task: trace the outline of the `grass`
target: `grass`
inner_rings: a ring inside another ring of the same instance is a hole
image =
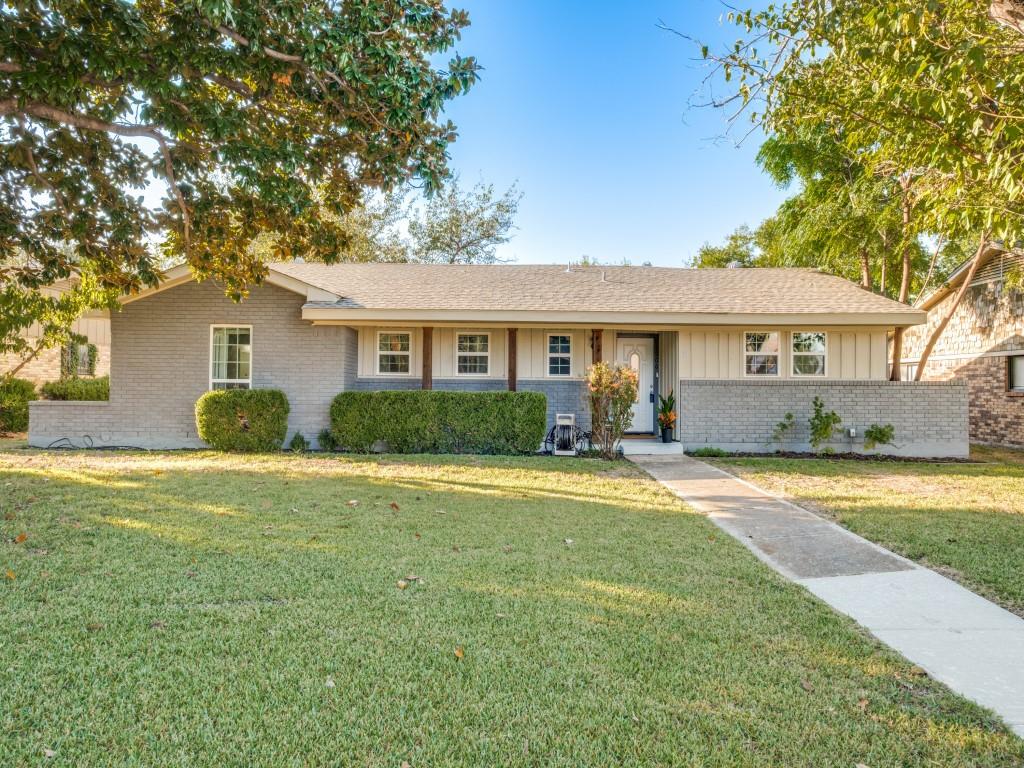
[[[1024,454],[1017,451],[976,446],[971,456],[984,464],[923,464],[763,458],[715,460],[717,465],[836,520],[858,534],[949,576],[1024,617],[1024,483]]]
[[[796,586],[787,583],[629,464],[552,459],[273,456],[234,457],[205,453],[60,453],[0,451],[0,577],[0,611],[0,765],[303,766],[307,765],[456,766],[692,765],[713,766],[1011,766],[1024,761],[1024,743],[1009,734],[990,714],[948,692]]]

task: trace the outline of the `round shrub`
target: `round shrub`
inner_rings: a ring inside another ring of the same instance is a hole
[[[281,390],[263,389],[233,389],[206,392],[197,402],[195,409],[198,435],[206,443],[218,450],[246,452],[264,452],[280,450],[286,436],[289,405],[287,398]]]
[[[109,400],[109,376],[92,379],[71,377],[44,383],[41,388],[41,394],[47,399],[65,401],[104,401]]]
[[[34,383],[23,379],[0,377],[0,432],[24,432],[28,430],[29,416],[28,402],[38,399]]]

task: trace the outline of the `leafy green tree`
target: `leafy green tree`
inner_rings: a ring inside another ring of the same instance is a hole
[[[479,183],[470,190],[463,190],[457,176],[446,182],[444,192],[426,198],[410,194],[410,190],[402,188],[377,196],[339,219],[339,226],[347,233],[347,242],[342,251],[342,258],[347,261],[369,262],[373,261],[475,264],[496,262],[495,248],[510,240],[521,194],[514,185],[498,197],[492,185]]]
[[[742,225],[728,235],[724,244],[718,247],[706,242],[699,248],[697,256],[693,263],[694,267],[703,268],[750,267],[759,265],[759,254],[756,246],[755,235],[748,226]]]
[[[158,280],[158,257],[148,245],[158,238],[165,258],[189,263],[197,277],[221,279],[229,296],[239,298],[265,275],[265,258],[302,257],[329,262],[340,258],[349,237],[338,219],[358,206],[366,189],[387,188],[414,178],[432,191],[447,176],[447,148],[457,134],[443,114],[444,104],[476,82],[476,60],[454,56],[444,71],[431,63],[455,44],[469,19],[464,11],[447,9],[439,0],[354,0],[340,4],[323,0],[209,0],[12,0],[0,8],[0,283],[4,297],[32,306],[31,293],[56,280],[87,274],[101,289],[134,290]],[[161,205],[151,208],[140,193],[153,180],[167,190]]]
[[[479,182],[472,189],[463,190],[456,178],[437,194],[427,199],[419,210],[413,213],[408,224],[409,235],[412,242],[412,259],[428,263],[467,264],[493,263],[497,261],[494,249],[510,240],[522,194],[514,185],[500,195],[496,195],[493,185]]]
[[[712,106],[728,107],[734,116],[746,113],[770,135],[794,136],[818,126],[836,126],[847,151],[862,163],[867,174],[899,181],[912,204],[903,229],[929,233],[949,241],[971,236],[976,244],[967,275],[967,283],[993,240],[1016,244],[1024,234],[1024,129],[1024,54],[1018,0],[1003,0],[988,7],[973,0],[921,3],[914,0],[860,0],[842,3],[793,0],[763,9],[733,12],[729,15],[744,31],[744,38],[720,54],[703,46],[703,54],[715,63],[710,81],[720,78],[731,85],[726,97],[711,99]],[[941,318],[924,349],[918,374],[949,319]],[[898,298],[909,294],[905,272],[901,276]],[[907,247],[896,247],[903,265],[911,254]]]

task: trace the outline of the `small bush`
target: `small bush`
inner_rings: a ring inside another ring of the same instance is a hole
[[[888,445],[892,444],[895,434],[893,425],[889,424],[885,425],[873,424],[864,431],[864,449],[871,450],[880,445]]]
[[[726,457],[730,454],[726,450],[715,447],[703,447],[688,451],[688,454],[695,457],[709,458],[722,457]]]
[[[774,428],[772,437],[772,441],[777,442],[782,442],[791,432],[795,425],[795,418],[792,412],[787,412],[784,416],[782,420],[777,423]]]
[[[587,371],[592,430],[592,441],[606,459],[613,459],[617,457],[617,445],[632,422],[633,406],[637,399],[638,375],[632,368],[620,365],[610,365],[604,362],[598,362],[591,366]]]
[[[334,399],[331,409],[331,430],[338,448],[367,453],[382,445],[389,451],[404,453],[448,453],[527,454],[536,452],[545,438],[547,397],[538,392],[458,392],[434,390],[416,391],[344,392]]]
[[[835,411],[824,411],[824,401],[818,396],[814,396],[813,405],[814,412],[809,419],[810,435],[810,443],[817,450],[833,437],[835,430],[841,425],[841,419]]]
[[[94,379],[85,379],[74,377],[48,382],[42,385],[41,390],[43,397],[50,400],[73,401],[104,401],[109,400],[109,377],[106,376]]]
[[[24,432],[28,430],[29,414],[28,402],[39,399],[34,384],[30,381],[24,379],[0,377],[0,433],[11,432]]]
[[[225,451],[258,452],[275,451],[281,448],[287,433],[288,400],[282,391],[269,389],[233,389],[206,392],[197,402],[195,408],[197,429],[200,438],[214,448]]]
[[[329,428],[324,428],[319,433],[317,439],[320,450],[328,452],[332,452],[337,450],[338,446],[333,434]]]
[[[307,452],[310,448],[310,443],[298,430],[293,436],[289,444],[290,450],[296,453],[302,453]]]

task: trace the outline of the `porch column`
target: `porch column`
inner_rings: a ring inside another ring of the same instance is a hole
[[[603,341],[603,329],[592,329],[592,351],[593,363],[601,362],[603,355],[602,343]]]
[[[432,327],[424,327],[422,330],[423,337],[422,350],[422,363],[421,390],[432,390]]]
[[[517,391],[517,328],[507,328],[507,349],[508,351],[507,360],[508,391],[513,392]]]

